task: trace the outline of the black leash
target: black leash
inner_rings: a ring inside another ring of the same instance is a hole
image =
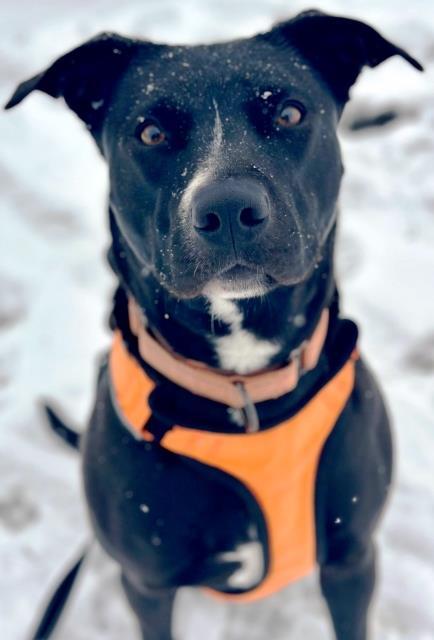
[[[44,611],[36,629],[28,640],[48,640],[52,635],[56,627],[80,570],[91,546],[88,543],[56,588],[51,597]]]
[[[49,640],[54,632],[71,592],[84,561],[88,555],[92,543],[87,543],[59,583],[50,598],[37,625],[36,629],[28,640]],[[66,424],[54,409],[48,405],[42,405],[51,430],[69,446],[78,451],[80,440],[80,434]]]

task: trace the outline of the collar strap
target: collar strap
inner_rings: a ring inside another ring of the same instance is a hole
[[[128,305],[129,321],[131,332],[137,337],[139,353],[143,360],[154,369],[172,382],[194,394],[226,405],[235,409],[241,409],[247,412],[256,403],[278,398],[295,389],[302,374],[316,367],[326,338],[329,322],[329,310],[324,308],[317,325],[310,338],[302,343],[291,355],[291,360],[285,366],[255,374],[247,375],[227,374],[211,368],[197,361],[183,358],[164,347],[152,337],[146,328],[144,316],[134,299],[129,296]],[[252,425],[252,430],[256,430],[256,425]]]

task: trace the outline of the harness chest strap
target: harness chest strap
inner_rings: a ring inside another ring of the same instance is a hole
[[[254,601],[272,594],[291,583],[307,575],[315,568],[316,560],[315,491],[319,459],[324,445],[346,404],[354,386],[354,362],[351,358],[329,383],[306,405],[295,416],[267,430],[249,434],[222,434],[177,427],[165,434],[162,445],[173,452],[184,455],[226,472],[238,480],[250,491],[260,508],[266,523],[270,563],[267,574],[258,587],[244,593],[228,594],[213,590],[213,596],[244,602]]]

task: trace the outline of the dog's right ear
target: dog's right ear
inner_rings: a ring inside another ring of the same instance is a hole
[[[296,50],[316,69],[328,85],[342,107],[348,99],[350,89],[365,66],[373,68],[393,56],[399,55],[419,71],[423,70],[423,66],[403,49],[386,39],[372,27],[362,22],[344,17],[329,15],[317,10],[307,10],[287,21],[279,23],[270,31],[259,36],[279,47]]]
[[[127,38],[111,33],[102,33],[66,54],[54,62],[48,69],[20,84],[4,108],[9,109],[17,105],[34,90],[42,91],[55,98],[63,97],[68,106],[83,120],[92,133],[96,134],[104,116],[106,104],[119,78],[138,47],[138,41]]]

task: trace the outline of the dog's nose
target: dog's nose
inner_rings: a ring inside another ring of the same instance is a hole
[[[243,179],[229,178],[223,181],[210,183],[198,189],[193,196],[192,205],[192,218],[195,231],[206,240],[210,242],[220,242],[232,233],[233,242],[253,240],[265,229],[270,217],[270,205],[267,193],[262,184],[250,179]]]

